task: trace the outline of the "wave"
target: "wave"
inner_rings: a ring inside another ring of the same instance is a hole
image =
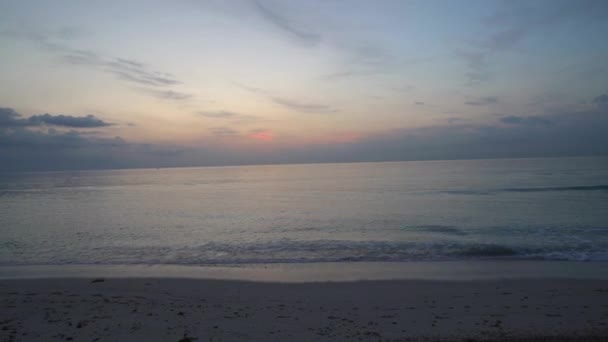
[[[486,257],[516,256],[518,253],[515,249],[501,245],[491,244],[486,245],[481,245],[473,246],[465,248],[458,252],[458,255],[473,257],[477,256]]]
[[[445,191],[441,191],[441,193],[443,193],[453,195],[489,195],[498,191],[494,190],[447,190]]]
[[[36,254],[25,254],[11,248],[0,247],[0,264],[8,265],[37,264],[171,264],[194,265],[284,263],[345,262],[378,262],[480,260],[508,259],[519,260],[565,260],[588,261],[608,261],[608,251],[588,246],[529,247],[490,243],[450,242],[408,242],[374,241],[319,240],[309,241],[279,240],[270,242],[242,243],[229,243],[213,242],[187,247],[163,246],[131,247],[107,246],[84,250],[72,249],[68,251],[38,249]]]
[[[562,192],[585,191],[608,191],[608,185],[593,185],[591,186],[572,186],[550,187],[525,187],[517,188],[519,187],[509,188],[496,189],[478,190],[450,190],[442,191],[442,193],[457,195],[487,195],[505,192],[531,193],[536,192]]]
[[[454,226],[442,225],[422,225],[420,226],[415,226],[416,229],[428,232],[452,235],[466,235],[466,232]]]
[[[552,187],[539,187],[517,188],[508,188],[502,189],[502,191],[509,192],[544,192],[567,191],[608,191],[608,185],[594,185],[592,186],[574,186]]]
[[[17,249],[22,247],[21,244],[13,240],[9,240],[11,239],[7,240],[0,240],[0,250],[5,249]]]

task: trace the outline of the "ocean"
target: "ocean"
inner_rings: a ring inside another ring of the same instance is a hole
[[[0,265],[236,265],[269,263],[446,261],[453,260],[546,260],[608,261],[608,158],[552,158],[548,159],[514,159],[246,166],[20,173],[0,173]]]

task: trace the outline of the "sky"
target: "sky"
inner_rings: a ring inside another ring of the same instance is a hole
[[[487,0],[406,1],[310,0],[40,1],[0,1],[0,171],[83,169],[293,163],[607,155],[608,147],[608,0],[491,1]]]

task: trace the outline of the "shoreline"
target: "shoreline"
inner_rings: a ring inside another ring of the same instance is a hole
[[[112,278],[176,278],[298,283],[305,282],[323,282],[327,281],[348,282],[363,280],[465,280],[520,279],[556,279],[560,278],[573,279],[601,279],[608,280],[608,262],[551,261],[507,260],[484,260],[482,261],[447,261],[377,262],[281,263],[269,264],[198,265],[35,265],[0,266],[0,279],[81,278],[101,277]]]
[[[456,281],[434,280],[386,280],[343,282],[282,283],[202,279],[156,278],[0,279],[0,317],[0,341],[57,341],[74,340],[103,341],[202,341],[206,340],[239,341],[245,340],[262,341],[361,340],[365,341],[450,340],[474,339],[493,341],[541,341],[548,336],[560,336],[560,341],[608,339],[608,284],[607,280],[571,279],[507,279]]]

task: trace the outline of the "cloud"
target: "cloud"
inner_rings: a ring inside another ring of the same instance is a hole
[[[75,130],[61,132],[52,128],[44,131],[40,127],[30,128],[22,125],[24,119],[10,109],[0,110],[0,122],[5,122],[0,128],[0,170],[106,169],[111,168],[248,164],[376,161],[409,160],[538,157],[584,155],[608,155],[608,111],[602,108],[587,111],[561,112],[536,119],[511,119],[491,125],[481,125],[455,118],[443,124],[425,127],[396,129],[358,135],[353,138],[322,143],[291,145],[276,144],[267,145],[270,149],[240,148],[228,148],[221,139],[210,139],[197,146],[156,145],[131,143],[120,138],[101,138],[95,135],[87,135]],[[212,137],[241,139],[248,138],[261,140],[274,138],[273,132],[262,128],[242,132],[227,126],[220,126],[210,129]],[[553,124],[543,124],[544,120]]]
[[[535,157],[551,157],[585,155],[608,155],[608,137],[605,133],[608,128],[608,116],[606,112],[598,111],[562,113],[536,119],[526,119],[520,120],[524,124],[490,125],[478,125],[457,119],[451,120],[451,124],[416,128],[397,129],[374,133],[348,144],[327,144],[297,148],[282,152],[293,160],[306,160],[310,162],[337,162],[414,160]]]
[[[488,17],[484,18],[482,21],[486,26],[481,37],[473,39],[473,42],[468,42],[467,46],[456,51],[456,54],[464,60],[468,69],[465,73],[467,80],[467,85],[476,85],[480,83],[491,79],[490,63],[496,55],[506,51],[515,47],[523,41],[542,22],[550,23],[547,20],[551,11],[541,11],[525,6],[521,6],[522,3],[516,2],[511,3],[507,3],[507,8],[498,10]]]
[[[105,58],[91,51],[85,50],[78,50],[66,48],[63,57],[64,61],[70,64],[77,65],[89,66],[114,75],[120,79],[144,85],[157,86],[168,86],[180,83],[172,75],[147,68],[143,63],[131,60],[120,58]]]
[[[232,82],[234,85],[240,88],[249,92],[256,93],[266,93],[266,91],[264,89],[253,87],[236,82]]]
[[[556,32],[557,26],[567,24],[574,20],[585,21],[576,25],[587,25],[590,20],[605,20],[605,16],[601,15],[608,9],[606,1],[598,0],[576,1],[553,1],[503,1],[495,12],[483,19],[484,28],[477,37],[472,37],[465,42],[463,47],[456,49],[456,54],[464,60],[468,68],[465,74],[467,78],[467,85],[475,85],[492,78],[491,65],[499,54],[512,50],[521,45],[530,36],[536,33],[546,31]]]
[[[608,107],[608,94],[603,94],[596,97],[592,100],[593,103],[600,107]]]
[[[345,57],[342,64],[349,66],[353,72],[348,76],[363,75],[371,75],[386,72],[387,69],[395,65],[395,60],[393,55],[383,46],[374,41],[361,41],[359,37],[348,40],[343,38],[332,42],[334,47],[341,51]],[[410,64],[415,64],[420,62],[420,60],[415,60],[401,60],[401,65]]]
[[[153,167],[164,166],[166,162],[174,166],[181,165],[179,159],[185,148],[180,147],[129,143],[119,137],[100,137],[96,132],[76,130],[81,128],[98,127],[108,125],[91,116],[77,117],[62,115],[57,116],[44,114],[28,118],[24,118],[11,108],[0,108],[0,171],[20,171],[82,169],[99,169],[141,167]],[[59,130],[52,127],[69,127],[68,131]],[[45,129],[49,123],[54,126]],[[191,157],[190,162],[195,159]]]
[[[326,105],[321,104],[300,102],[298,101],[280,97],[273,97],[272,100],[276,103],[289,109],[300,112],[333,112],[337,111]]]
[[[121,158],[117,158],[114,154],[124,150],[128,145],[120,137],[108,138],[102,138],[84,134],[75,130],[70,130],[66,132],[61,132],[53,128],[31,130],[24,126],[14,126],[10,127],[0,126],[0,171],[32,170],[83,169],[110,168],[128,165],[128,160]]]
[[[92,51],[84,50],[77,50],[66,48],[62,57],[65,62],[73,65],[88,66],[104,72],[112,74],[118,78],[132,83],[136,83],[141,85],[156,86],[160,87],[165,86],[172,86],[180,83],[172,75],[147,68],[143,63],[131,60],[120,58],[108,58],[100,56]]]
[[[350,70],[348,71],[342,71],[326,74],[321,76],[321,79],[327,81],[338,80],[342,80],[366,74],[368,73],[364,71],[358,71]]]
[[[57,115],[43,114],[41,115],[35,115],[27,119],[31,122],[38,122],[43,123],[48,125],[52,125],[76,128],[90,128],[111,126],[112,124],[99,119],[92,115],[87,115],[82,117],[78,117],[66,115]]]
[[[303,102],[279,96],[272,94],[272,92],[259,88],[252,87],[245,85],[239,83],[233,82],[236,86],[240,88],[249,92],[257,94],[261,94],[269,98],[273,102],[291,110],[299,112],[335,112],[338,110],[328,105],[322,104]]]
[[[228,121],[233,124],[239,124],[255,122],[260,120],[260,118],[256,116],[252,115],[244,114],[239,113],[225,110],[218,110],[214,111],[199,111],[194,114],[208,119],[217,120],[224,120]]]
[[[325,21],[323,15],[309,11],[301,4],[296,8],[296,2],[252,0],[253,8],[258,15],[292,41],[308,47],[316,47],[323,43],[326,47],[335,51],[340,59],[339,65],[346,68],[320,76],[322,79],[335,81],[360,76],[367,76],[384,73],[393,66],[420,62],[420,59],[412,60],[397,59],[386,46],[378,39],[370,39],[365,32],[360,31],[361,27],[355,25],[338,29],[334,22]],[[328,4],[316,4],[315,9],[323,11],[322,7]],[[344,3],[344,10],[348,10],[349,4]],[[331,11],[337,11],[330,4]],[[350,32],[344,35],[339,31]]]
[[[222,110],[218,111],[201,111],[197,112],[198,115],[209,118],[231,118],[235,117],[239,115],[238,113],[227,111]]]
[[[410,92],[416,90],[416,86],[410,85],[403,85],[401,86],[396,86],[389,88],[392,90],[398,92]]]
[[[297,23],[286,16],[280,14],[275,10],[266,5],[260,0],[254,0],[253,3],[254,7],[263,19],[264,19],[269,23],[280,30],[291,38],[299,42],[309,45],[317,45],[321,40],[321,35],[301,27]]]
[[[188,100],[194,96],[191,94],[179,92],[171,90],[167,90],[149,89],[142,88],[141,91],[147,94],[160,99],[169,100],[179,101]]]
[[[28,126],[32,124],[28,120],[20,118],[22,116],[11,108],[0,108],[0,128],[5,127],[13,127]]]
[[[0,128],[5,127],[29,127],[45,125],[59,126],[73,128],[94,128],[105,127],[114,125],[92,115],[80,116],[42,114],[38,115],[34,115],[28,118],[22,118],[20,114],[10,108],[0,108]]]
[[[473,50],[464,50],[460,49],[455,53],[464,60],[466,65],[468,69],[465,74],[468,80],[466,85],[474,85],[479,83],[490,79],[490,73],[486,66],[488,66],[487,59],[488,59],[487,52],[483,51]]]
[[[230,127],[214,127],[209,130],[210,132],[213,136],[222,138],[225,137],[234,137],[240,135],[240,132]]]
[[[466,105],[475,106],[479,106],[492,105],[498,103],[498,98],[493,96],[488,96],[490,97],[482,97],[476,100],[470,100],[465,102]]]
[[[60,56],[62,61],[73,66],[87,67],[97,71],[112,75],[117,79],[132,84],[157,88],[164,88],[178,85],[182,83],[171,74],[153,69],[142,62],[131,59],[119,57],[112,57],[104,56],[90,50],[74,48],[64,44],[54,41],[52,35],[34,32],[3,30],[0,34],[14,38],[27,40],[36,44],[43,49]],[[182,100],[193,96],[192,95],[170,90],[146,91],[149,95],[170,100]],[[61,38],[65,35],[54,35]]]
[[[6,131],[0,128],[0,145],[3,149],[14,148],[35,148],[40,147],[60,149],[80,146],[83,142],[84,138],[77,132],[73,131],[58,133],[54,130],[51,129],[45,132],[41,131],[33,131],[22,128],[14,128]]]
[[[460,124],[467,122],[468,120],[463,118],[457,117],[448,117],[450,118],[446,118],[446,120],[449,125]]]
[[[522,41],[527,33],[526,29],[522,27],[514,27],[499,31],[492,34],[484,41],[480,45],[485,48],[489,49],[491,51],[497,51],[504,50],[510,48],[514,46],[521,41]]]
[[[359,76],[368,76],[383,73],[389,68],[395,65],[397,60],[386,48],[376,40],[368,40],[357,34],[343,35],[337,35],[335,31],[326,29],[332,24],[320,22],[318,14],[307,13],[300,8],[291,8],[292,3],[283,1],[273,2],[258,0],[252,0],[253,7],[260,16],[286,36],[296,43],[314,48],[322,43],[337,51],[342,60],[339,65],[346,66],[350,70],[336,72],[320,76],[326,80],[339,80]],[[300,17],[308,18],[307,22],[296,20],[295,13]],[[398,64],[403,64],[413,62],[400,60]],[[282,6],[276,6],[272,4],[279,4]]]
[[[415,103],[414,101],[414,104],[420,106],[425,105],[425,103],[420,101],[416,101]]]
[[[415,58],[405,58],[398,56],[390,51],[387,47],[380,44],[376,41],[360,41],[358,37],[351,41],[341,36],[341,39],[333,39],[331,42],[333,47],[340,51],[342,57],[340,63],[340,67],[337,71],[321,75],[321,79],[325,81],[341,81],[356,78],[361,78],[368,79],[375,77],[390,76],[394,71],[407,65],[411,66],[430,62],[438,56],[431,57],[431,56]],[[407,86],[399,90],[408,91],[412,90],[416,87],[411,86]]]
[[[501,118],[498,120],[502,123],[513,125],[525,125],[529,126],[546,125],[552,125],[553,121],[545,117],[535,116],[521,117],[523,116],[506,116]]]
[[[141,63],[133,60],[118,58],[117,57],[116,61],[125,65],[126,65],[137,68],[144,68],[144,65]]]

